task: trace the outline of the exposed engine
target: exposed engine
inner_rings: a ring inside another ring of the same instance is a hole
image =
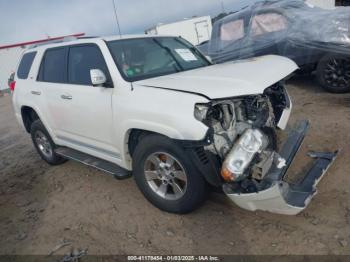
[[[232,147],[237,138],[241,135],[248,129],[264,129],[268,127],[274,128],[274,117],[271,105],[268,97],[262,96],[256,96],[239,99],[240,100],[226,100],[213,103],[212,107],[208,110],[207,121],[208,126],[213,127],[213,133],[214,143],[206,149],[224,158]]]
[[[265,94],[230,99],[218,101],[214,101],[209,105],[197,105],[195,115],[197,119],[201,119],[212,131],[213,142],[204,149],[218,156],[224,162],[223,166],[222,175],[225,179],[225,171],[227,171],[227,180],[231,180],[235,182],[244,180],[249,177],[258,180],[262,180],[269,170],[276,156],[274,151],[276,146],[275,135],[276,121],[275,116],[286,106],[280,101],[286,101],[279,96],[285,95],[283,88],[277,85],[266,90]],[[277,107],[274,103],[277,96],[279,100]],[[229,164],[227,159],[233,159]]]

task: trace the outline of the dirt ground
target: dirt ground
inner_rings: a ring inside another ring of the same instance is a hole
[[[287,87],[295,103],[291,123],[307,118],[311,121],[312,127],[302,150],[329,150],[342,149],[339,157],[319,185],[319,193],[305,211],[296,216],[284,216],[261,212],[250,212],[240,209],[229,201],[224,195],[213,193],[202,207],[193,213],[181,216],[164,213],[148,203],[140,193],[132,179],[119,181],[92,168],[70,161],[61,166],[52,167],[43,162],[35,151],[29,136],[19,126],[15,120],[10,97],[0,97],[0,254],[49,254],[61,241],[72,241],[71,245],[61,249],[55,254],[65,254],[71,248],[88,248],[89,254],[105,255],[116,254],[218,254],[350,254],[350,95],[335,95],[326,93],[310,80],[303,78],[291,80]],[[299,172],[309,160],[303,154],[288,175],[291,177]]]

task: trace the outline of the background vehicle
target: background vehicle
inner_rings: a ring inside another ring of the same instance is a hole
[[[291,134],[279,153],[277,152],[275,130],[286,128],[292,108],[289,96],[283,85],[283,80],[298,68],[290,59],[277,56],[267,56],[237,63],[213,65],[195,48],[181,38],[169,37],[125,36],[121,37],[91,38],[36,47],[25,51],[15,77],[16,85],[13,95],[15,113],[18,120],[31,135],[35,147],[42,158],[51,165],[60,165],[70,158],[104,171],[120,179],[134,175],[137,185],[147,199],[157,207],[168,212],[183,213],[192,211],[206,199],[209,184],[221,188],[237,205],[249,210],[259,209],[284,214],[296,214],[305,208],[316,192],[316,185],[335,158],[336,153],[314,154],[315,166],[298,185],[288,185],[283,178],[306,134],[308,123],[303,121]],[[251,71],[257,72],[253,79]]]
[[[228,61],[270,54],[275,54],[285,56],[295,61],[304,73],[316,72],[317,81],[328,91],[337,93],[350,92],[350,7],[341,7],[334,10],[326,10],[308,5],[302,1],[297,0],[289,1],[282,1],[267,1],[257,3],[240,11],[225,17],[215,23],[213,27],[212,37],[207,47],[199,47],[203,53],[210,56],[215,63],[222,63]]]
[[[15,77],[15,73],[13,72],[10,76],[8,80],[8,87],[9,87],[11,91],[13,91],[15,86],[14,77]]]

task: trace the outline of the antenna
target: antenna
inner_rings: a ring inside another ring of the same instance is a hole
[[[221,0],[221,3],[222,13],[226,13],[225,12],[224,0]]]
[[[115,0],[112,0],[113,4],[113,7],[116,21],[117,25],[117,29],[121,38],[122,38],[122,36],[119,22],[117,10]]]

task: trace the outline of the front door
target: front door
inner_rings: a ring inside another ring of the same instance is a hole
[[[112,157],[118,156],[118,151],[112,143],[113,124],[112,101],[113,86],[108,69],[102,54],[98,46],[94,44],[86,44],[82,45],[76,45],[55,50],[48,50],[46,53],[42,72],[44,80],[49,77],[51,68],[63,64],[62,81],[50,81],[47,87],[46,95],[48,112],[55,128],[56,137],[70,146],[79,150],[86,149],[85,151],[90,153],[95,152]],[[101,86],[97,87],[92,85],[90,75],[90,69],[99,69],[104,72],[108,80],[106,86]],[[56,52],[60,50],[59,54],[50,54],[50,52]]]

